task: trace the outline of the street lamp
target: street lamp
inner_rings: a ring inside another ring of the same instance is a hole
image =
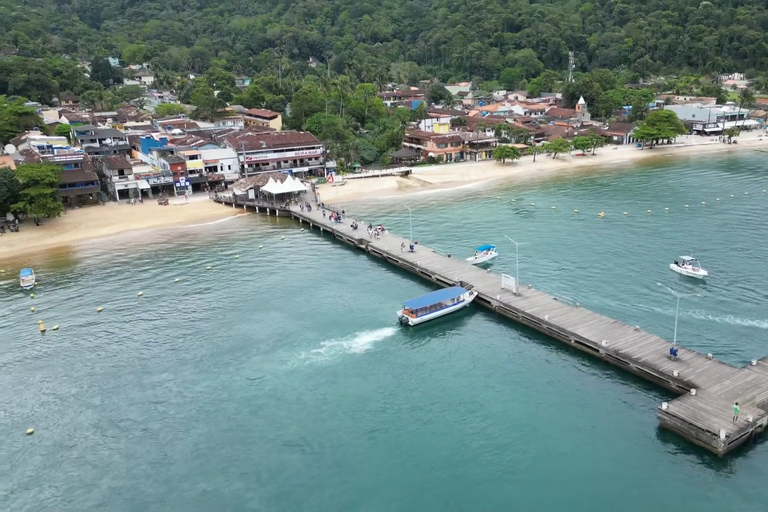
[[[412,244],[414,240],[413,236],[412,221],[412,209],[406,205],[404,204],[402,205],[409,210],[409,216],[410,236],[410,241]]]
[[[515,253],[516,267],[515,284],[518,289],[519,289],[519,259],[518,242],[506,235],[504,235],[508,240],[515,244],[516,251]]]
[[[673,343],[673,347],[676,347],[676,342],[678,323],[679,310],[679,306],[681,298],[688,297],[697,297],[701,295],[697,293],[684,294],[677,292],[668,287],[665,286],[660,283],[656,283],[660,286],[664,286],[669,292],[671,294],[677,298],[676,304],[675,321],[674,326]]]

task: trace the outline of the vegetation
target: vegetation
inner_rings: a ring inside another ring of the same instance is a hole
[[[36,114],[34,109],[25,106],[25,99],[16,97],[10,98],[0,94],[0,145],[3,145],[20,133],[42,124],[40,117]]]
[[[19,191],[21,187],[12,170],[8,168],[0,168],[0,215],[4,217],[5,213],[9,212],[12,205],[20,201],[21,199]]]
[[[634,137],[653,147],[661,141],[671,141],[680,135],[685,134],[687,130],[674,111],[666,110],[658,110],[650,113],[646,119],[638,125],[634,132]]]
[[[506,145],[498,145],[493,151],[493,156],[495,160],[499,161],[503,164],[508,160],[515,160],[521,158],[521,153],[519,149],[512,146]]]
[[[559,137],[552,139],[544,144],[543,147],[545,151],[553,155],[553,159],[557,157],[558,154],[568,153],[571,149],[571,142],[563,138]]]
[[[181,115],[185,115],[189,112],[182,106],[178,104],[164,103],[158,105],[155,109],[155,115],[159,117],[168,117]]]
[[[59,216],[65,209],[59,197],[58,190],[60,175],[62,171],[61,166],[50,164],[24,164],[16,168],[14,176],[20,187],[18,194],[19,200],[10,207],[11,211],[21,213],[38,218]]]

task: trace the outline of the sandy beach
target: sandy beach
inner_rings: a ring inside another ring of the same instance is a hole
[[[718,141],[716,137],[684,136],[674,145],[656,147],[652,149],[638,149],[635,145],[609,146],[598,149],[595,155],[580,156],[572,155],[560,155],[555,159],[539,153],[534,163],[532,155],[525,157],[515,162],[502,164],[492,160],[415,167],[412,174],[406,178],[392,176],[379,178],[347,179],[343,186],[319,185],[318,190],[321,198],[330,203],[341,201],[351,202],[373,198],[382,198],[434,191],[446,190],[469,186],[488,187],[503,183],[507,184],[527,180],[548,178],[591,169],[614,169],[621,164],[630,164],[658,157],[685,156],[696,157],[705,154],[733,151],[754,151],[756,147],[768,150],[768,138],[761,130],[740,135],[737,144],[728,145]]]
[[[58,218],[44,220],[42,226],[36,226],[31,222],[21,223],[19,233],[6,233],[0,236],[0,261],[40,251],[63,247],[87,240],[105,237],[127,232],[151,229],[175,225],[186,225],[215,220],[243,213],[242,210],[227,208],[210,200],[206,193],[192,197],[188,203],[182,198],[173,198],[168,206],[159,206],[156,201],[149,201],[131,206],[125,203],[120,204],[111,202],[101,206],[92,206],[68,211]]]
[[[544,179],[592,169],[614,169],[619,166],[658,157],[685,156],[697,157],[706,154],[729,151],[753,151],[763,148],[768,151],[768,137],[762,131],[742,134],[735,146],[718,142],[716,137],[706,139],[696,136],[683,136],[678,144],[641,150],[633,145],[603,147],[597,150],[597,154],[588,156],[562,155],[555,159],[542,154],[537,156],[535,161],[529,156],[513,163],[500,164],[494,161],[470,162],[416,167],[411,175],[405,178],[391,177],[348,179],[345,185],[334,187],[326,184],[318,186],[319,197],[329,202],[343,201],[352,202],[375,198],[379,199],[428,192],[453,190],[462,187],[488,187],[534,179]],[[38,227],[30,222],[23,223],[19,233],[10,233],[0,236],[0,262],[32,253],[74,245],[80,242],[131,232],[177,225],[189,225],[226,218],[243,212],[212,202],[207,195],[199,194],[187,202],[180,198],[174,198],[169,206],[159,206],[154,200],[135,205],[111,203],[68,211],[59,218],[45,220],[43,225]]]

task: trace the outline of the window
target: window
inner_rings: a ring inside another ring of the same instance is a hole
[[[442,144],[438,144],[437,147],[441,149],[447,148],[447,144],[445,143],[440,143]]]

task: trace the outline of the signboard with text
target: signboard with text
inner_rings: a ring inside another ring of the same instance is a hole
[[[244,158],[246,163],[250,163],[275,159],[291,159],[313,157],[317,157],[322,156],[322,149],[311,149],[277,153],[275,152],[255,154],[256,155],[248,155]]]

